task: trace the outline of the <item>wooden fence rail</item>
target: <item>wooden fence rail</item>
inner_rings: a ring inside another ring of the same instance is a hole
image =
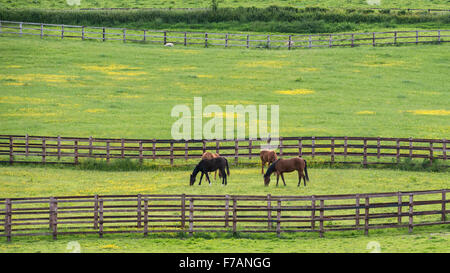
[[[6,135],[0,135],[0,162],[19,163],[44,163],[79,164],[81,158],[105,159],[108,163],[111,159],[121,159],[126,158],[139,160],[140,164],[149,159],[162,159],[169,160],[172,166],[175,159],[198,159],[206,151],[217,153],[228,158],[234,158],[234,162],[238,163],[239,158],[259,158],[260,149],[269,143],[277,150],[277,154],[281,157],[293,156],[308,157],[314,161],[332,164],[361,164],[365,166],[372,164],[393,164],[400,163],[402,158],[433,160],[439,159],[447,163],[447,151],[450,141],[445,139],[386,138],[376,137],[283,137],[276,139],[258,139],[210,140],[185,140],[155,139],[127,139],[87,138],[52,136]],[[347,159],[359,159],[355,161]]]
[[[328,231],[362,230],[367,235],[371,229],[395,228],[408,228],[410,233],[417,226],[450,224],[448,219],[447,194],[450,189],[424,191],[357,194],[301,196],[249,195],[155,195],[151,194],[125,195],[43,197],[25,198],[0,198],[0,237],[6,237],[7,241],[16,236],[28,236],[47,235],[57,239],[59,235],[76,234],[97,234],[102,238],[105,234],[120,233],[141,233],[145,236],[154,233],[173,233],[184,232],[191,235],[195,233],[210,232],[274,233],[278,236],[288,232],[317,232],[321,238]]]
[[[447,162],[447,151],[450,141],[445,139],[384,138],[376,137],[282,137],[278,139],[264,139],[200,140],[140,139],[112,139],[91,137],[87,138],[52,136],[0,135],[0,162],[19,163],[44,163],[79,164],[81,158],[105,159],[108,163],[111,159],[122,159],[126,158],[139,160],[140,164],[149,159],[160,159],[169,160],[172,166],[175,159],[179,160],[198,159],[206,151],[217,153],[228,158],[234,158],[234,162],[238,163],[239,158],[259,158],[260,149],[265,147],[268,143],[277,149],[277,154],[281,157],[297,156],[309,158],[313,161],[332,164],[361,164],[365,166],[372,164],[393,164],[400,163],[402,158],[421,159],[432,161],[438,159]]]
[[[356,33],[315,34],[303,35],[298,34],[288,35],[225,33],[191,32],[159,30],[133,29],[105,27],[98,27],[52,24],[6,21],[0,21],[0,35],[10,34],[23,36],[30,35],[43,37],[70,38],[77,38],[83,40],[95,40],[102,41],[113,40],[127,42],[136,42],[164,44],[171,43],[186,46],[195,45],[205,47],[215,46],[255,48],[285,48],[289,49],[302,48],[327,47],[327,48],[348,46],[352,47],[364,45],[372,46],[405,44],[434,43],[450,42],[450,30],[424,30]]]

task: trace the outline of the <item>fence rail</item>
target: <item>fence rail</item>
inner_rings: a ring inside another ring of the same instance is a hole
[[[423,159],[432,161],[438,159],[447,162],[447,153],[450,140],[442,139],[388,138],[374,137],[283,137],[272,139],[196,140],[146,139],[89,138],[50,136],[9,135],[0,135],[0,156],[1,162],[17,163],[47,163],[78,164],[82,158],[93,158],[104,159],[108,162],[112,159],[138,159],[142,164],[144,160],[166,159],[173,165],[175,159],[198,159],[206,151],[214,152],[228,158],[234,158],[234,163],[238,163],[239,158],[259,158],[260,150],[270,144],[277,148],[277,153],[280,157],[289,156],[309,157],[314,161],[325,163],[360,164],[365,166],[371,164],[399,164],[402,158]],[[359,159],[355,161],[347,159]]]
[[[408,228],[410,233],[417,226],[450,224],[448,218],[448,193],[450,189],[424,191],[334,195],[295,196],[257,195],[155,195],[149,194],[127,195],[110,195],[16,198],[0,198],[0,237],[6,237],[7,241],[16,236],[50,235],[56,240],[58,235],[77,234],[97,234],[102,238],[104,234],[121,233],[140,233],[146,236],[153,233],[184,232],[190,234],[202,232],[215,232],[274,233],[278,235],[287,232],[316,232],[322,237],[326,231],[362,230],[366,236],[371,229],[395,228]]]
[[[52,24],[5,21],[0,21],[0,35],[10,34],[15,35],[30,35],[43,37],[70,38],[77,38],[83,40],[91,40],[106,41],[111,40],[127,42],[137,42],[163,44],[172,43],[176,45],[190,46],[195,45],[205,47],[214,46],[255,48],[284,48],[288,49],[324,47],[330,48],[337,47],[353,47],[365,45],[371,46],[405,44],[434,43],[450,42],[446,38],[450,37],[450,30],[425,30],[378,32],[329,34],[291,35],[251,34],[194,32],[134,29],[103,27],[98,27]]]

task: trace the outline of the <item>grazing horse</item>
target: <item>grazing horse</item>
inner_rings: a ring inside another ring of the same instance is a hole
[[[216,158],[221,156],[217,153],[206,152],[204,153],[203,154],[201,158],[204,159],[211,159]],[[216,180],[217,173],[217,169],[214,174],[214,179]],[[219,172],[219,177],[221,177],[221,176]]]
[[[262,164],[262,169],[261,173],[264,174],[264,167],[267,162],[269,167],[273,162],[275,162],[277,159],[277,155],[275,151],[267,150],[263,150],[260,152],[260,156]]]
[[[272,164],[267,170],[266,174],[264,176],[264,182],[265,186],[268,186],[270,182],[270,177],[272,173],[276,172],[277,176],[277,182],[276,187],[278,184],[280,175],[285,187],[286,185],[283,174],[285,172],[291,172],[297,170],[298,174],[299,181],[297,182],[300,187],[302,176],[304,180],[304,186],[306,186],[306,181],[309,180],[307,169],[307,161],[301,158],[297,157],[296,158],[284,159],[279,159]]]
[[[197,165],[190,176],[190,186],[194,185],[198,172],[202,172],[200,179],[199,185],[201,185],[201,182],[204,174],[205,175],[207,180],[211,186],[210,178],[209,180],[208,172],[219,170],[220,174],[222,177],[222,183],[223,185],[227,185],[227,174],[230,175],[230,173],[227,159],[223,157],[216,157],[218,158],[208,159],[202,159]],[[225,170],[226,167],[226,172]]]

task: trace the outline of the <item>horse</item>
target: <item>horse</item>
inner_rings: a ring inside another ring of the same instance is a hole
[[[199,185],[201,185],[201,182],[204,174],[205,176],[206,174],[206,178],[211,186],[211,182],[208,175],[208,172],[219,170],[220,174],[222,177],[222,185],[227,185],[227,174],[230,175],[229,167],[227,159],[223,157],[216,157],[218,158],[208,159],[202,159],[197,165],[190,176],[190,186],[194,185],[198,172],[202,172],[200,179]],[[226,167],[226,172],[225,170]]]
[[[301,158],[297,157],[296,158],[284,159],[279,159],[273,163],[267,170],[266,174],[264,176],[264,182],[265,186],[268,186],[270,182],[270,177],[273,172],[276,172],[277,176],[277,182],[276,187],[278,185],[280,175],[285,187],[286,185],[283,174],[285,172],[291,172],[297,170],[299,179],[297,186],[300,186],[302,177],[303,177],[304,181],[304,185],[306,188],[306,181],[310,181],[309,180],[307,169],[307,161]]]
[[[211,159],[216,158],[221,156],[217,153],[206,152],[204,153],[203,154],[201,158],[204,159]],[[217,169],[215,172],[214,179],[216,180],[217,173]],[[221,176],[219,172],[219,177],[221,177]]]
[[[269,167],[273,162],[275,162],[277,159],[277,155],[275,151],[267,150],[263,150],[261,151],[260,152],[260,156],[262,164],[262,168],[261,172],[264,176],[264,167],[267,162]]]

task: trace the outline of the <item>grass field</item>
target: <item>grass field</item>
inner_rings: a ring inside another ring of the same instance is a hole
[[[185,104],[193,108],[193,96],[203,97],[203,105],[216,104],[224,108],[228,104],[280,105],[280,136],[338,135],[431,138],[444,138],[450,131],[449,87],[445,80],[449,70],[448,45],[344,48],[303,50],[260,50],[182,47],[166,48],[156,45],[127,44],[110,42],[105,43],[11,37],[2,37],[0,43],[1,57],[0,83],[1,89],[0,104],[1,132],[7,134],[52,135],[139,138],[168,138],[175,118],[170,117],[171,108],[179,104]]]
[[[0,6],[11,8],[47,8],[56,9],[79,8],[171,8],[199,8],[210,7],[212,1],[208,0],[173,0],[169,1],[157,0],[127,0],[123,1],[115,0],[46,0],[35,1],[17,0],[0,0]],[[248,7],[267,7],[273,5],[282,6],[305,7],[311,6],[328,7],[334,7],[365,8],[369,7],[392,8],[422,8],[426,9],[431,8],[449,9],[449,2],[446,0],[436,0],[432,1],[422,0],[365,0],[348,0],[344,1],[328,0],[260,0],[252,1],[230,0],[219,1],[219,5],[225,7],[237,7],[241,6]]]
[[[169,115],[172,107],[180,103],[192,107],[194,95],[203,97],[203,105],[216,104],[222,107],[228,104],[276,104],[280,106],[280,136],[337,135],[432,138],[448,138],[450,130],[449,87],[445,80],[449,71],[449,45],[433,45],[295,50],[261,50],[183,47],[166,48],[158,45],[107,42],[103,43],[2,36],[0,40],[0,125],[1,134],[13,134],[145,138],[170,138],[171,124],[176,120]],[[228,187],[218,184],[188,187],[188,167],[167,168],[139,171],[102,171],[71,167],[13,166],[1,165],[0,170],[0,197],[22,197],[62,195],[158,193],[235,194],[297,194],[302,195],[424,190],[448,188],[449,172],[427,172],[353,168],[343,169],[312,168],[308,170],[311,181],[306,188],[296,188],[295,174],[286,175],[287,187],[264,187],[258,167],[232,167]],[[370,252],[365,248],[370,241],[380,242],[382,252],[449,252],[449,226],[417,227],[411,235],[405,230],[375,230],[367,238],[360,232],[342,232],[328,233],[320,240],[317,234],[283,235],[281,239],[273,235],[232,235],[202,234],[181,240],[177,235],[156,236],[145,239],[138,235],[108,235],[100,241],[97,236],[62,236],[55,242],[48,237],[14,238],[12,244],[0,239],[0,252],[65,252],[69,241],[78,241],[83,252]]]

